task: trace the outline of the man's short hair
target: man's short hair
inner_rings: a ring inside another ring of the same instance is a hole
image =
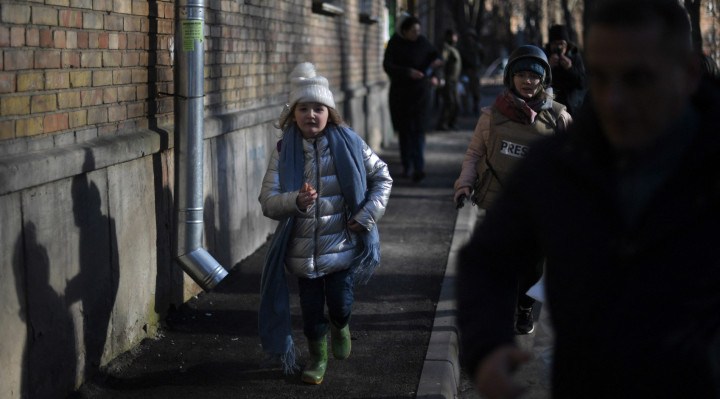
[[[402,32],[406,31],[410,29],[416,24],[420,24],[420,20],[417,17],[413,16],[408,16],[408,17],[404,19],[401,23],[400,27]]]
[[[595,2],[594,6],[589,13],[587,31],[594,25],[599,25],[618,28],[637,28],[654,24],[659,24],[667,49],[677,51],[677,55],[685,57],[687,53],[692,51],[691,27],[688,13],[678,0],[600,0]]]

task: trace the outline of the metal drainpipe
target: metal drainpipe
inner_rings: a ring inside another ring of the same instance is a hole
[[[204,51],[203,36],[205,9],[203,0],[177,0],[175,34],[175,107],[174,111],[175,133],[175,189],[176,227],[175,244],[177,260],[181,267],[205,290],[211,290],[229,273],[202,247],[203,227],[203,183],[204,61]]]

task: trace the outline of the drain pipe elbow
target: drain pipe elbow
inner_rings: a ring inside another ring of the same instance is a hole
[[[228,273],[202,246],[203,222],[203,191],[204,63],[204,0],[177,0],[176,9],[174,73],[175,89],[174,119],[175,125],[175,204],[176,214],[175,245],[177,261],[185,272],[206,291],[213,289]]]

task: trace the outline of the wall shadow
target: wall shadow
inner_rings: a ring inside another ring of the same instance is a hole
[[[155,309],[161,320],[165,320],[168,314],[174,312],[183,301],[183,271],[174,262],[173,236],[174,232],[174,198],[169,186],[170,167],[166,164],[167,160],[167,153],[161,152],[153,155],[155,211],[156,247]]]
[[[73,391],[76,372],[76,353],[74,324],[62,296],[55,291],[50,284],[50,261],[47,251],[37,240],[37,231],[34,223],[29,222],[24,225],[23,230],[16,241],[13,256],[13,268],[17,294],[25,297],[17,298],[21,306],[19,313],[20,319],[26,323],[27,331],[26,342],[22,359],[21,398],[44,398],[57,397],[59,393],[67,393]]]
[[[117,251],[118,246],[114,219],[103,214],[101,196],[97,185],[89,181],[86,173],[73,178],[72,187],[73,212],[76,225],[79,229],[79,273],[67,282],[65,294],[68,307],[79,301],[82,307],[84,351],[85,359],[83,373],[86,381],[99,372],[107,337],[107,333],[118,290],[119,278],[119,259]],[[86,149],[83,170],[95,170],[94,157],[90,149]]]

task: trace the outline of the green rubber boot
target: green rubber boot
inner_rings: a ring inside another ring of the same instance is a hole
[[[303,371],[301,379],[305,383],[317,385],[322,383],[326,371],[328,358],[327,349],[327,340],[325,335],[318,341],[310,341],[308,342],[310,357],[310,362],[308,363]]]
[[[339,329],[331,323],[332,352],[335,358],[340,360],[347,359],[351,352],[351,337],[348,323],[345,327]]]

